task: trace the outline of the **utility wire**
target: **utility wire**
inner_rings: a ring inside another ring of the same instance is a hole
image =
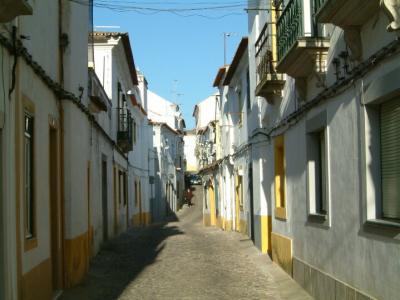
[[[167,2],[153,2],[131,1],[126,1],[118,0],[114,1],[108,0],[94,0],[93,6],[99,8],[107,9],[119,12],[133,12],[146,15],[154,15],[160,13],[168,13],[176,15],[180,17],[201,17],[211,19],[220,19],[228,16],[237,15],[243,15],[245,10],[251,5],[258,7],[266,0],[254,0],[246,1],[224,2],[219,1],[209,2]],[[88,0],[68,0],[71,2],[83,5],[89,5]],[[170,7],[171,5],[175,5],[175,7]],[[196,12],[203,12],[201,14]],[[205,11],[208,14],[204,14]],[[222,15],[218,13],[223,13]]]

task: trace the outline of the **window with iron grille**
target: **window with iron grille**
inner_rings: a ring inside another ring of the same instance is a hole
[[[308,220],[329,226],[330,224],[329,216],[330,212],[329,206],[329,184],[330,180],[329,167],[329,129],[327,123],[327,115],[326,110],[306,121],[306,132],[307,174],[307,194]]]
[[[33,151],[34,139],[34,122],[33,118],[30,114],[25,114],[24,123],[24,181],[25,215],[25,237],[28,239],[33,238],[35,233],[34,222],[35,215],[34,210],[34,191],[33,187],[34,177]]]

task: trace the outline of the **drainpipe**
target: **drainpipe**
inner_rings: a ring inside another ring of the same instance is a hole
[[[60,186],[61,213],[61,229],[62,243],[63,247],[61,252],[63,264],[63,269],[61,281],[64,288],[66,285],[66,278],[65,274],[66,266],[66,262],[64,253],[65,245],[64,229],[65,223],[65,215],[64,206],[65,208],[64,177],[65,173],[64,166],[64,113],[63,102],[61,97],[58,102],[59,116],[59,122],[60,154],[60,167],[59,174],[61,175]],[[63,34],[62,29],[63,17],[62,0],[58,0],[59,9],[58,10],[58,21],[59,19],[58,30],[59,45],[58,52],[58,71],[59,83],[62,88],[64,88],[64,48],[60,43],[62,34]]]

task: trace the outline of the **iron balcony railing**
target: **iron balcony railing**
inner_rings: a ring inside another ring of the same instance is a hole
[[[124,150],[131,150],[133,138],[132,129],[132,124],[133,124],[131,115],[130,111],[126,108],[118,108],[118,129],[117,138],[118,142],[120,145]]]
[[[315,14],[318,10],[327,0],[315,0],[313,3],[310,14],[312,20],[305,20],[303,16],[308,15],[304,13],[304,0],[290,0],[283,11],[277,23],[278,47],[278,60],[280,61],[287,53],[296,42],[298,38],[305,36],[304,29],[304,22],[310,22],[311,28],[311,32],[307,33],[307,37],[321,37],[323,34],[322,26],[317,23],[315,19]]]
[[[272,35],[271,27],[269,23],[266,23],[263,28],[255,44],[256,53],[257,75],[257,85],[264,80],[268,74],[275,74],[276,61],[273,60]]]
[[[285,8],[282,13],[277,23],[278,47],[278,60],[282,59],[297,40],[297,38],[302,36],[304,34],[303,25],[303,0],[290,0]]]
[[[330,0],[315,0],[313,1],[314,9],[314,13],[317,13],[324,4],[328,1]]]

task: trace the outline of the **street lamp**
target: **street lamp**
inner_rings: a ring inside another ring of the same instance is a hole
[[[225,32],[223,33],[224,37],[224,67],[226,64],[226,56],[227,44],[226,46],[227,37],[230,37],[235,34],[231,32]]]

